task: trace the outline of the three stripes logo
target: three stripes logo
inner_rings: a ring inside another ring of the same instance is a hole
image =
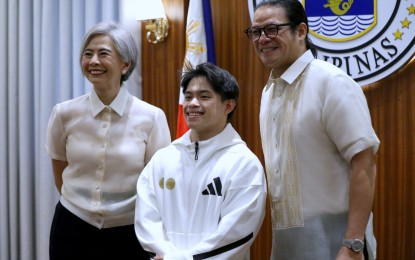
[[[217,178],[214,178],[212,183],[210,183],[207,185],[207,189],[203,190],[202,195],[213,195],[222,196],[222,185],[221,181],[219,177],[215,177]]]

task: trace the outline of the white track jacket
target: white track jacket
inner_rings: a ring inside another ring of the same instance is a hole
[[[137,183],[137,196],[135,216],[135,230],[138,238],[144,249],[152,255],[164,256],[164,260],[195,259],[215,259],[226,260],[231,259],[240,260],[249,256],[249,250],[261,227],[265,214],[266,190],[266,182],[262,166],[259,160],[249,149],[229,123],[222,132],[209,140],[196,142],[190,142],[190,131],[167,147],[160,150],[156,153],[142,172]]]

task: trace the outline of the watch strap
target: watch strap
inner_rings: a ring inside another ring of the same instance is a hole
[[[363,241],[359,239],[343,239],[343,243],[342,244],[350,249],[355,252],[359,252],[363,250],[364,246],[364,241]]]

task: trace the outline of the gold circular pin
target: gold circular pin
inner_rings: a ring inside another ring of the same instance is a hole
[[[175,180],[173,178],[169,178],[166,182],[166,188],[170,190],[174,189],[175,185]]]
[[[159,180],[159,185],[161,189],[164,189],[164,177]]]

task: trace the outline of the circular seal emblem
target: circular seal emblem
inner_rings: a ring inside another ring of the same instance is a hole
[[[415,50],[415,0],[306,0],[301,0],[307,14],[309,24],[310,38],[318,50],[318,58],[331,63],[342,69],[350,76],[361,85],[366,85],[382,79],[400,69],[414,56]],[[248,0],[250,14],[252,20],[254,7],[262,0]]]

